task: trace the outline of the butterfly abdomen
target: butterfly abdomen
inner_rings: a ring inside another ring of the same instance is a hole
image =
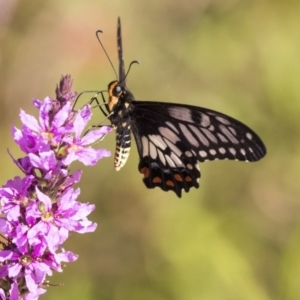
[[[116,132],[116,146],[114,162],[114,166],[116,171],[119,171],[125,164],[128,158],[130,150],[131,144],[131,134],[130,125],[126,122],[125,121],[122,125],[117,127]]]

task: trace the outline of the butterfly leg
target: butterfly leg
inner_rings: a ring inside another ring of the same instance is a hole
[[[95,129],[96,129],[100,128],[104,126],[108,127],[112,127],[113,129],[113,126],[109,125],[91,125],[86,131],[83,135],[84,136],[90,132],[91,131]],[[102,141],[107,134],[108,133],[104,134],[102,138],[98,140],[101,141]]]
[[[94,108],[99,107],[102,113],[104,114],[105,118],[97,125],[92,125],[88,128],[84,134],[84,136],[92,130],[98,128],[99,128],[103,126],[110,126],[108,125],[100,125],[106,120],[107,120],[112,113],[108,114],[109,113],[105,112],[102,106],[104,103],[105,107],[107,105],[106,102],[105,98],[103,94],[103,91],[100,91],[94,96],[90,99],[89,104],[92,105],[94,101],[95,103],[96,101],[96,105],[91,108]],[[98,94],[101,94],[101,99],[102,97],[103,104],[100,103],[97,97]],[[106,136],[104,135],[102,139],[101,140]]]
[[[98,94],[101,94],[101,97],[104,105],[106,105],[106,101],[104,95],[103,96],[103,91],[102,91],[98,93],[93,97],[91,99],[89,102],[89,103],[91,106],[93,102],[96,102],[96,106],[94,107],[99,107],[104,116],[106,116],[107,118],[108,115],[104,110],[101,103],[99,101],[97,97]]]
[[[76,105],[80,97],[84,94],[90,93],[94,93],[96,95],[94,96],[93,96],[89,102],[91,104],[94,100],[92,99],[97,98],[98,93],[99,94],[103,94],[102,95],[104,94],[102,93],[107,91],[102,91],[96,90],[98,91],[91,90],[89,91],[84,91],[78,94],[74,102],[73,107],[73,111],[78,111],[75,108]],[[102,97],[104,97],[103,95]]]

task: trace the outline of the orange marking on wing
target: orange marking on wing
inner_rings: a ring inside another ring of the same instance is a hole
[[[174,187],[175,186],[173,181],[169,180],[167,180],[166,183],[167,186]]]
[[[182,182],[183,180],[182,176],[179,174],[174,174],[174,179],[175,177],[176,181]]]
[[[161,183],[162,181],[163,180],[159,177],[154,177],[156,178],[153,178],[152,182],[155,183]]]
[[[149,172],[150,174],[149,169],[150,168],[144,167],[143,168],[139,170],[142,175],[143,173],[144,177],[144,178],[148,178],[149,176]]]
[[[186,182],[191,182],[192,180],[193,179],[189,176],[186,176],[185,179]]]

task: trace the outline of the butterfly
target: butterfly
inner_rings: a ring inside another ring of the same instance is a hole
[[[114,164],[116,171],[120,170],[125,164],[129,155],[131,144],[131,132],[134,137],[140,159],[138,169],[143,177],[143,181],[147,188],[153,188],[158,187],[165,191],[174,191],[178,197],[181,197],[182,191],[189,192],[191,187],[199,188],[200,171],[198,162],[203,162],[207,160],[226,159],[254,162],[266,155],[266,148],[257,134],[238,120],[216,111],[205,108],[183,104],[167,103],[148,101],[137,101],[127,86],[123,55],[121,27],[120,17],[118,21],[117,36],[119,67],[119,79],[108,84],[108,101],[105,105],[107,112],[107,116],[116,132],[116,146]]]

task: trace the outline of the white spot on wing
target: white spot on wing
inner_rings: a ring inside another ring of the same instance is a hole
[[[189,143],[191,143],[193,146],[198,147],[199,145],[199,143],[195,138],[190,131],[185,125],[181,124],[179,124],[179,126],[184,136],[185,136]]]
[[[215,116],[215,117],[219,122],[223,124],[228,125],[230,124],[230,121],[223,117],[219,116]]]
[[[182,167],[183,165],[182,161],[178,158],[180,157],[177,157],[175,153],[172,152],[170,155],[171,159],[173,160],[177,167]]]
[[[210,124],[210,119],[208,115],[201,113],[201,121],[200,125],[204,127],[208,127]]]
[[[207,152],[203,150],[200,150],[199,153],[200,156],[204,158],[205,157],[207,156]]]
[[[165,150],[167,146],[165,142],[164,141],[161,136],[157,135],[148,135],[149,138],[152,142],[154,144],[158,147],[162,149],[163,150]]]
[[[172,130],[178,134],[179,134],[179,133],[178,129],[170,122],[168,121],[164,123],[172,129]]]
[[[246,132],[246,136],[250,141],[252,138],[252,134],[248,132],[247,134]]]
[[[161,135],[172,142],[173,143],[175,143],[180,140],[179,138],[173,131],[166,127],[159,127],[158,129]]]
[[[219,127],[222,132],[231,142],[235,144],[239,143],[239,142],[233,135],[224,125],[220,125]]]
[[[166,165],[166,160],[164,156],[163,152],[158,149],[157,151],[158,153],[159,158],[163,165]]]
[[[226,149],[222,147],[220,149],[219,147],[219,151],[221,154],[225,154],[226,153]]]
[[[143,157],[148,156],[149,152],[149,140],[144,136],[142,136],[141,141],[142,141],[143,153]]]
[[[193,169],[193,166],[192,165],[188,163],[187,166],[188,169],[191,170]]]
[[[167,155],[165,157],[168,163],[171,168],[175,168],[176,166],[172,159]]]
[[[191,152],[190,151],[186,151],[185,154],[187,157],[192,157],[193,156]]]
[[[204,128],[202,128],[202,130],[205,134],[212,142],[217,143],[217,138],[213,135],[215,134],[213,134],[208,130]]]
[[[245,149],[241,148],[240,151],[241,154],[245,156],[246,154],[246,153]]]
[[[191,110],[187,108],[182,107],[178,107],[174,106],[175,107],[169,107],[168,110],[170,116],[176,119],[181,120],[192,123],[194,123],[191,116]]]
[[[155,147],[153,143],[150,142],[149,144],[150,148],[149,146],[150,155],[152,159],[156,159],[157,155],[156,147]]]
[[[206,146],[210,145],[209,144],[209,142],[205,136],[201,133],[199,129],[192,125],[189,125],[189,127],[195,134],[199,139],[202,144]]]
[[[167,140],[165,140],[165,141],[170,149],[171,149],[171,151],[175,152],[175,153],[179,158],[182,154],[182,151],[176,146],[174,144]]]
[[[228,126],[230,127],[228,127],[231,132],[236,136],[236,130],[232,127]]]
[[[216,155],[217,152],[215,151],[217,150],[211,149],[209,151],[211,155]]]
[[[221,141],[225,143],[228,143],[228,140],[224,137],[225,136],[220,133],[217,133],[218,136]]]
[[[236,150],[233,148],[229,148],[229,152],[234,155],[236,155]]]

